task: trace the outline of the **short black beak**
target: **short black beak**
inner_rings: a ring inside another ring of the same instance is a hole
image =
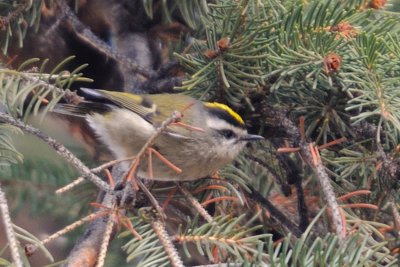
[[[240,138],[240,141],[251,141],[264,140],[264,137],[259,135],[253,135],[249,134],[247,135],[246,135]]]

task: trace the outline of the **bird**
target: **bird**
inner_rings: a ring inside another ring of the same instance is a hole
[[[173,168],[159,157],[153,156],[149,164],[148,154],[141,160],[137,170],[137,176],[144,179],[151,179],[161,181],[187,181],[200,179],[211,175],[224,166],[232,162],[249,141],[263,140],[263,136],[248,134],[243,118],[227,105],[215,102],[203,102],[182,94],[163,94],[139,95],[126,92],[121,92],[84,88],[80,88],[80,94],[84,98],[77,104],[61,103],[56,105],[53,112],[66,115],[84,118],[97,137],[110,151],[115,159],[122,159],[135,156],[149,139],[154,135],[165,120],[175,111],[182,111],[181,124],[171,123],[157,136],[152,145],[153,149],[178,168]],[[125,163],[127,167],[130,163]]]

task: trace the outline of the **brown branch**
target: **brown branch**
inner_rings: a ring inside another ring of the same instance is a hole
[[[113,160],[103,164],[97,167],[91,169],[91,172],[96,173],[98,173],[104,170],[105,169],[115,165],[121,162],[131,160],[135,158],[136,157],[128,157],[128,158]],[[72,182],[56,190],[57,195],[58,194],[61,194],[66,192],[72,189],[80,184],[86,180],[82,177],[78,177]]]
[[[153,229],[160,241],[166,253],[167,254],[171,264],[174,267],[184,267],[183,263],[177,251],[172,242],[171,238],[168,234],[162,221],[157,218],[152,218],[154,219],[150,221],[150,223]]]
[[[397,174],[399,173],[399,169],[400,165],[398,161],[386,153],[383,148],[381,144],[377,144],[377,150],[378,154],[382,160],[383,162],[383,168],[386,173],[393,179],[397,179]]]
[[[81,177],[79,177],[77,178],[68,184],[60,188],[55,191],[56,194],[60,194],[65,193],[71,190],[85,181],[85,178]]]
[[[41,241],[42,244],[46,244],[59,237],[66,234],[67,233],[72,231],[85,223],[95,219],[102,216],[106,215],[107,214],[102,211],[97,211],[99,212],[92,213],[89,215],[67,226],[51,235],[47,237]]]
[[[327,204],[331,211],[330,215],[330,219],[335,230],[335,231],[339,238],[342,238],[343,229],[344,227],[341,219],[340,208],[337,202],[336,197],[331,184],[330,179],[320,159],[314,160],[312,154],[310,150],[310,143],[305,141],[301,141],[301,134],[299,129],[295,125],[287,116],[284,112],[276,110],[272,110],[269,114],[274,120],[277,126],[283,127],[288,135],[291,136],[295,144],[299,144],[300,149],[300,153],[304,161],[310,166],[317,178],[321,186],[322,192]]]
[[[171,123],[178,122],[182,117],[182,113],[178,111],[174,111],[171,115],[171,116],[164,120],[159,128],[157,128],[156,132],[152,135],[142,147],[140,151],[136,154],[136,159],[141,160],[145,154],[146,150],[150,147],[159,136]]]
[[[138,180],[138,184],[141,189],[147,197],[151,203],[163,220],[167,219],[167,217],[164,212],[163,208],[161,207],[159,203],[155,198],[144,184],[142,181]]]
[[[92,213],[89,215],[71,224],[56,232],[42,240],[39,242],[43,245],[45,245],[50,242],[74,230],[85,223],[96,219],[100,217],[105,216],[109,213],[108,212],[102,211],[97,211],[99,212]],[[38,246],[34,244],[29,244],[25,245],[25,250],[28,256],[31,256],[37,250]]]
[[[293,160],[286,154],[277,154],[277,158],[283,165],[288,177],[287,182],[290,184],[294,184],[296,191],[298,208],[299,226],[302,231],[306,230],[309,224],[309,219],[308,215],[309,213],[308,208],[306,203],[305,194],[303,188],[303,178],[300,174],[299,168]],[[273,142],[273,143],[276,148],[278,144]],[[286,189],[291,193],[290,187]],[[283,190],[284,188],[282,183]]]
[[[381,143],[377,143],[377,150],[379,157],[383,160],[384,171],[393,179],[397,179],[397,177],[400,172],[400,163],[398,159],[385,152],[382,146],[386,141],[385,133],[382,130],[378,132],[378,128],[377,126],[364,121],[363,121],[356,124],[352,125],[352,129],[355,135],[355,139],[361,141],[369,138],[374,139],[380,140]],[[378,135],[379,132],[379,137]]]
[[[246,186],[250,189],[250,193],[246,190],[243,191],[247,198],[261,205],[262,207],[266,209],[271,213],[271,217],[279,222],[283,227],[283,228],[292,233],[297,237],[301,236],[303,232],[299,227],[298,225],[293,222],[288,218],[278,209],[269,200],[259,193],[256,189],[249,185]]]
[[[23,265],[19,251],[18,241],[15,234],[10,216],[10,215],[6,198],[4,193],[1,188],[1,183],[0,186],[0,210],[2,218],[2,220],[6,234],[7,240],[8,240],[11,253],[11,256],[16,267],[23,267]]]
[[[185,188],[184,188],[178,184],[176,184],[178,188],[183,194],[190,203],[198,212],[208,223],[216,224],[212,217],[203,206],[199,203],[197,199],[193,197],[193,195]]]
[[[182,113],[178,111],[174,111],[171,115],[171,116],[164,120],[161,124],[161,125],[147,141],[135,156],[135,160],[131,163],[126,172],[122,181],[124,187],[124,185],[130,176],[135,175],[132,171],[133,170],[137,171],[136,170],[140,161],[144,157],[147,150],[152,146],[155,141],[164,130],[171,124],[175,122],[178,122],[182,117]],[[125,197],[126,199],[125,193],[122,197],[122,201],[120,202],[124,203]]]
[[[99,256],[100,248],[103,241],[103,238],[106,227],[108,221],[108,217],[102,217],[92,222],[82,237],[75,245],[73,249],[67,259],[67,263],[62,266],[75,267],[90,267],[95,266],[98,260]]]
[[[61,11],[71,26],[74,32],[79,39],[105,55],[108,57],[113,59],[124,66],[142,75],[147,78],[150,78],[156,74],[151,70],[142,68],[136,63],[126,56],[122,54],[115,50],[105,42],[95,35],[90,29],[90,28],[83,24],[76,15],[71,9],[65,0],[58,0],[58,4]]]
[[[96,267],[100,267],[104,266],[104,264],[107,252],[108,247],[112,234],[115,222],[115,215],[113,212],[108,218],[108,219],[103,237],[103,239],[100,247],[99,256],[97,262]]]
[[[279,185],[281,189],[285,196],[291,195],[291,189],[289,184],[294,184],[296,189],[298,206],[299,226],[302,231],[306,230],[309,224],[308,215],[308,209],[305,200],[304,191],[302,185],[302,177],[298,168],[294,161],[285,153],[279,153],[277,149],[277,153],[276,157],[281,163],[286,172],[287,182],[283,182],[283,178],[278,175],[274,167],[269,166],[266,162],[252,155],[245,155],[250,159],[266,169],[274,179]],[[282,145],[281,142],[277,142],[277,140],[273,140],[272,144],[277,148]],[[295,148],[298,149],[292,152],[296,152],[300,151],[300,148]],[[270,215],[274,218],[274,213]]]
[[[74,247],[67,258],[67,262],[63,267],[92,267],[96,265],[99,260],[100,254],[102,250],[102,246],[104,239],[104,234],[107,230],[109,226],[109,220],[110,216],[106,216],[95,219],[88,227],[83,235],[76,243]],[[109,212],[109,207],[113,207],[114,203],[115,203],[116,195],[110,194],[106,194],[100,206],[105,208],[100,208],[98,212],[106,211]],[[113,177],[122,177],[124,170],[121,170],[119,164],[113,168]],[[115,233],[113,231],[110,236],[110,240],[112,239]],[[124,210],[118,211],[123,215]]]
[[[310,143],[302,142],[300,145],[302,158],[307,162],[314,172],[321,186],[323,193],[324,198],[327,203],[327,205],[331,212],[328,212],[333,226],[335,230],[338,237],[343,239],[342,233],[345,231],[343,230],[344,226],[341,217],[340,208],[337,201],[330,179],[321,160],[316,160],[314,165],[313,159],[309,147]]]
[[[396,230],[400,231],[400,214],[395,201],[393,200],[392,199],[389,203],[394,220],[394,225]]]

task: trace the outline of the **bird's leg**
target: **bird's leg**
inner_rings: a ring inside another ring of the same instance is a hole
[[[148,147],[148,152],[149,154],[153,153],[165,164],[177,173],[179,173],[178,174],[182,172],[182,170],[171,162],[160,153],[156,150],[150,147],[149,149]],[[150,159],[150,156],[149,157]]]
[[[137,191],[139,190],[139,187],[137,183],[137,179],[136,175],[135,175],[140,162],[139,158],[136,158],[135,161],[125,177],[123,181],[123,184],[132,180],[134,190]]]

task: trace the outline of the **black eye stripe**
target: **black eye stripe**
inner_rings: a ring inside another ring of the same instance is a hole
[[[225,138],[229,139],[236,138],[237,136],[232,130],[228,129],[224,129],[222,130],[218,130],[218,133]]]

